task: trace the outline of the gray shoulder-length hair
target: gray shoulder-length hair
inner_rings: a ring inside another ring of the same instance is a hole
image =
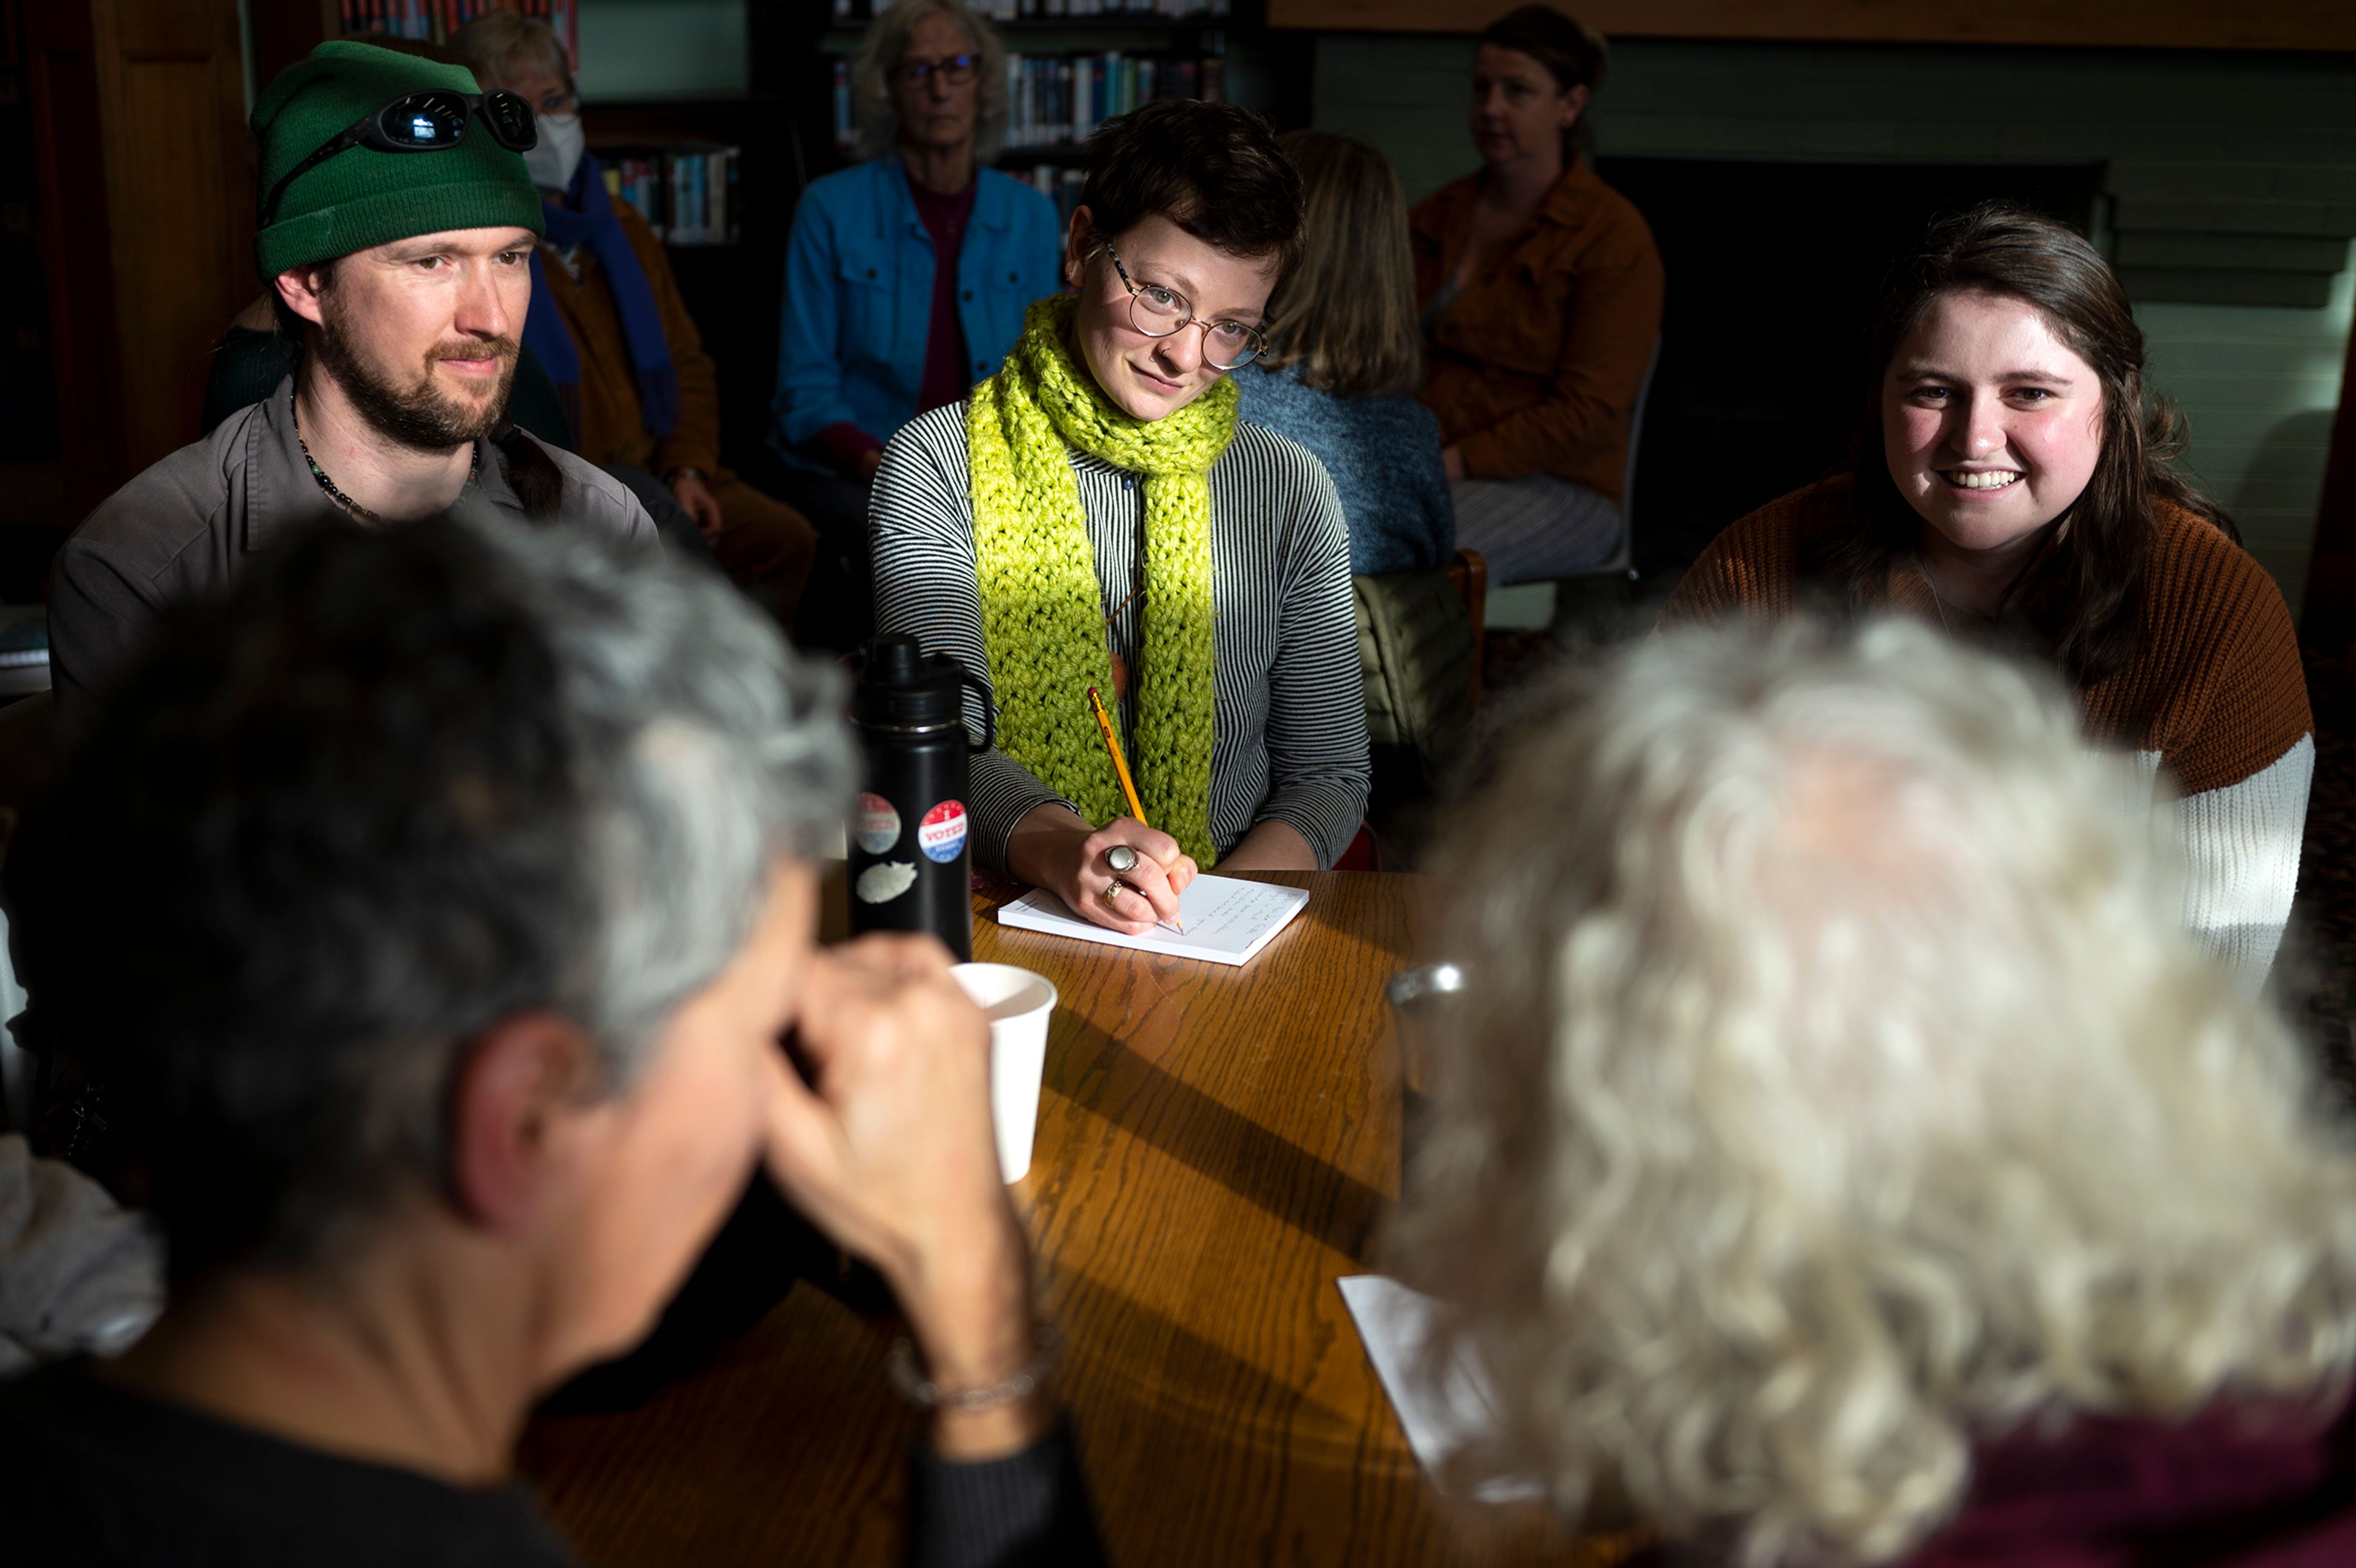
[[[1472,1467],[1538,1477],[1567,1512],[1625,1502],[1670,1537],[1731,1538],[1737,1562],[1879,1563],[1911,1551],[1959,1504],[1976,1440],[2080,1414],[2170,1422],[2223,1403],[2289,1419],[2321,1416],[2345,1391],[2356,1342],[2356,1156],[2289,1030],[2198,946],[2179,918],[2182,891],[2124,759],[2093,752],[2055,680],[1962,648],[1920,626],[1882,622],[1849,632],[1670,633],[1589,675],[1460,819],[1440,940],[1477,975],[1432,1023],[1434,1119],[1409,1168],[1399,1273],[1451,1304],[1445,1354],[1472,1348],[1493,1373],[1502,1425]]]
[[[851,77],[859,150],[863,158],[888,155],[898,144],[899,126],[887,73],[905,53],[915,27],[926,16],[937,14],[948,16],[964,30],[978,59],[980,96],[977,157],[985,164],[1001,150],[1006,130],[1009,91],[1007,55],[994,29],[962,0],[898,0],[871,25],[853,62]]]
[[[176,1273],[247,1260],[301,1265],[368,1230],[403,1192],[434,1187],[446,1167],[448,1087],[470,1043],[499,1019],[543,1008],[576,1021],[599,1054],[599,1093],[628,1091],[682,1007],[735,959],[766,908],[778,863],[818,854],[845,806],[854,767],[835,673],[793,655],[775,627],[715,572],[601,539],[588,518],[541,528],[482,507],[386,529],[310,528],[258,559],[225,597],[175,607],[163,631],[123,671],[37,846],[71,871],[23,936],[67,1038],[91,1042],[117,1104],[138,1125]]]

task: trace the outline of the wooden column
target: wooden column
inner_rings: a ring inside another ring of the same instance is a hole
[[[258,288],[252,256],[254,164],[244,120],[243,69],[236,0],[62,0],[27,7],[27,33],[69,504],[79,514],[143,467],[195,438],[210,347]]]
[[[286,67],[306,58],[318,44],[340,33],[337,0],[250,0],[247,10],[253,60],[255,91],[259,93]]]

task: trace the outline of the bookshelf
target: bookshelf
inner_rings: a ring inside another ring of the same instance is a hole
[[[446,43],[449,35],[472,18],[493,10],[507,10],[547,20],[563,41],[577,69],[579,59],[579,0],[333,0],[336,30],[345,37],[378,33],[421,42]]]
[[[1007,135],[994,165],[1044,191],[1066,219],[1076,203],[1088,137],[1103,121],[1160,97],[1233,100],[1272,113],[1286,126],[1308,123],[1309,40],[1268,32],[1259,0],[1000,0],[977,6],[1000,35],[1009,55]],[[830,74],[830,142],[837,158],[855,158],[851,67],[863,33],[862,0],[837,0],[823,43]]]

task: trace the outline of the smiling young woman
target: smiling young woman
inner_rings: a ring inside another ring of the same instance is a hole
[[[918,416],[886,446],[871,510],[877,630],[917,635],[982,677],[995,709],[997,746],[975,759],[969,804],[979,861],[1056,893],[1088,919],[1132,933],[1176,915],[1178,895],[1199,869],[1309,869],[1333,865],[1358,830],[1370,780],[1345,525],[1332,480],[1297,443],[1238,418],[1231,372],[1258,357],[1268,300],[1300,247],[1301,186],[1264,117],[1230,105],[1165,100],[1108,122],[1091,142],[1086,187],[1066,236],[1066,279],[1077,292],[1034,302],[1007,366],[959,403]],[[1096,687],[1114,712],[1151,827],[1130,816],[1087,701]]]
[[[2056,665],[2076,689],[2090,741],[2130,750],[2181,796],[2169,806],[2184,861],[2188,923],[2255,987],[2273,964],[2294,893],[2315,745],[2297,640],[2279,588],[2239,544],[2232,520],[2175,470],[2182,423],[2165,398],[2146,399],[2143,337],[2115,275],[2091,244],[2063,224],[1994,205],[1939,223],[1886,293],[1869,341],[1868,401],[1851,469],[1773,502],[1734,524],[1709,546],[1664,607],[1663,623],[1786,613],[1824,600],[1847,612],[1897,606],[1960,635],[1989,638]]]

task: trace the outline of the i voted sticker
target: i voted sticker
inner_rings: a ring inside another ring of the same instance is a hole
[[[935,805],[923,817],[917,831],[918,845],[926,856],[937,863],[947,863],[955,859],[963,850],[967,841],[969,818],[965,807],[957,800],[945,800]]]
[[[860,848],[870,855],[881,855],[892,848],[901,836],[901,818],[893,805],[886,798],[873,793],[863,793],[859,797],[853,821],[853,836]]]

